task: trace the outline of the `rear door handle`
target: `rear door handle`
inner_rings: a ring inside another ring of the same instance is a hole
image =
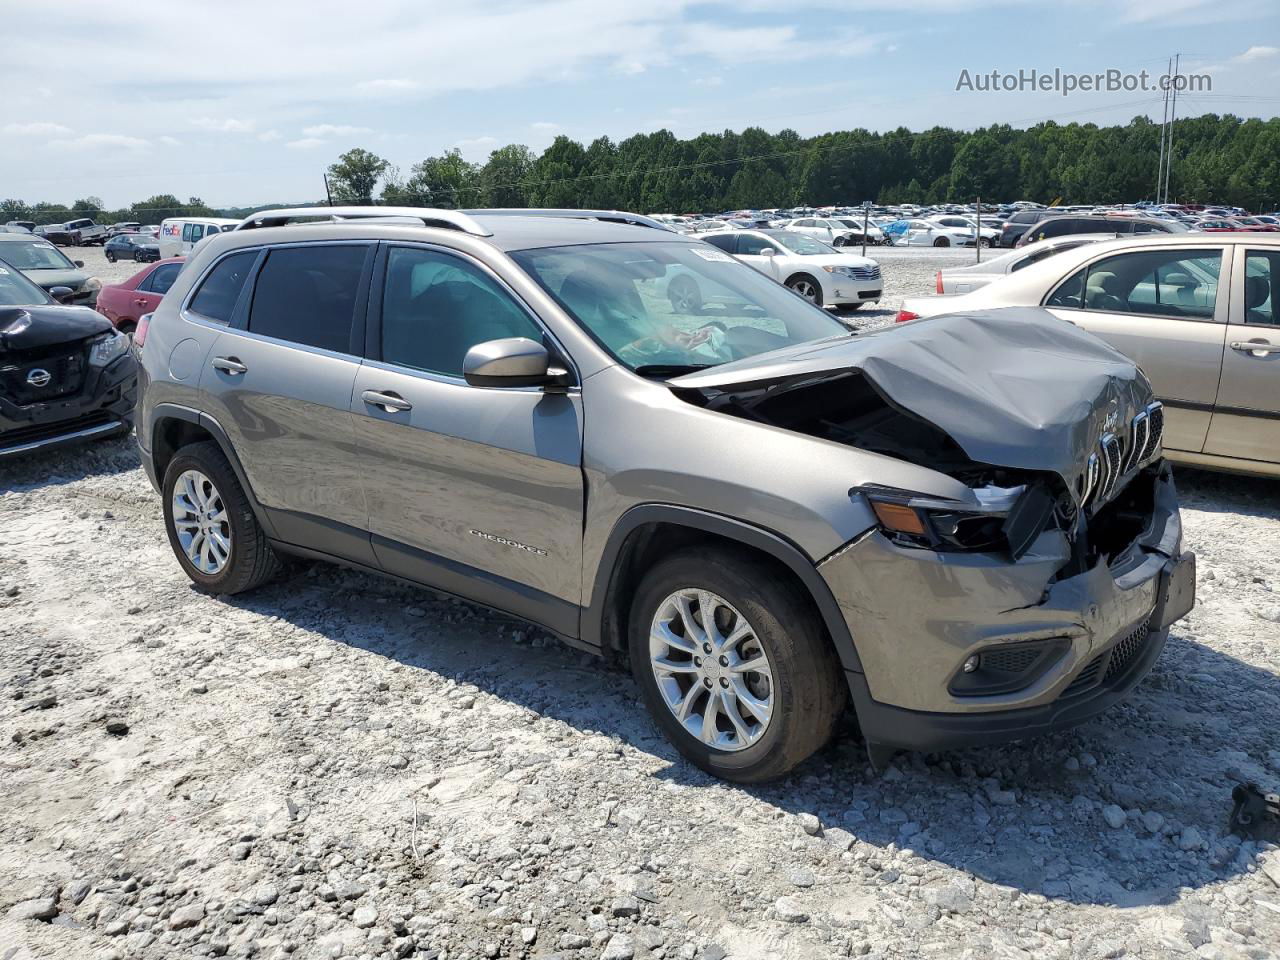
[[[1263,340],[1252,340],[1248,341],[1235,341],[1228,344],[1232,349],[1241,352],[1250,353],[1256,356],[1264,356],[1274,353],[1280,353],[1280,346],[1271,345],[1269,341]]]
[[[211,363],[212,367],[228,374],[238,376],[247,372],[247,367],[243,364],[233,357],[215,357]]]
[[[140,298],[135,298],[134,303],[140,306],[144,306],[147,304],[147,300],[144,298],[138,297]]]
[[[412,409],[412,404],[393,392],[380,392],[367,390],[362,393],[362,398],[366,404],[379,407],[388,413],[408,411]]]

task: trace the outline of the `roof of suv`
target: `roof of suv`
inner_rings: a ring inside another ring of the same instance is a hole
[[[690,242],[687,238],[646,217],[614,211],[572,210],[530,210],[526,216],[515,210],[465,211],[409,207],[372,207],[292,208],[258,211],[245,218],[230,235],[240,242],[226,241],[227,232],[219,236],[221,248],[306,239],[300,232],[321,232],[324,238],[358,239],[363,238],[404,239],[425,229],[438,237],[441,232],[485,240],[504,252],[530,248],[599,243],[679,241]]]

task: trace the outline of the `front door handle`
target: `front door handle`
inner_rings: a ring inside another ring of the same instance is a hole
[[[412,409],[412,404],[393,392],[380,392],[367,390],[362,393],[362,398],[365,403],[382,408],[386,412],[404,412]]]
[[[1271,345],[1269,341],[1260,339],[1245,341],[1235,341],[1228,344],[1232,349],[1241,352],[1249,353],[1257,357],[1261,357],[1280,352],[1280,346]]]
[[[238,376],[247,372],[247,367],[234,357],[215,357],[211,363],[212,367],[228,374]]]

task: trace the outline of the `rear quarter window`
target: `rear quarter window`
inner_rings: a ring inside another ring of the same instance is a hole
[[[191,312],[224,325],[230,322],[241,292],[258,255],[258,249],[235,252],[225,257],[217,263],[203,279],[189,305]]]

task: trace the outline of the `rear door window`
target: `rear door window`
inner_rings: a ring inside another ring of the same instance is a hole
[[[368,244],[343,245],[293,246],[271,249],[255,283],[248,321],[248,331],[259,335],[341,353],[353,352],[351,341],[358,293],[366,262],[373,247]]]
[[[1280,324],[1276,309],[1276,296],[1280,288],[1280,253],[1251,250],[1247,252],[1244,296],[1245,320],[1246,324],[1271,325]]]
[[[735,252],[738,238],[738,234],[720,234],[706,237],[705,241],[731,254]]]
[[[1192,319],[1212,319],[1215,311],[1222,253],[1217,250],[1159,250],[1120,254],[1098,261],[1064,281],[1046,300],[1045,306],[1071,308],[1114,313],[1130,313]]]
[[[203,317],[224,324],[229,323],[248,275],[258,255],[258,249],[242,251],[229,255],[218,262],[204,279],[190,303],[189,310]]]

